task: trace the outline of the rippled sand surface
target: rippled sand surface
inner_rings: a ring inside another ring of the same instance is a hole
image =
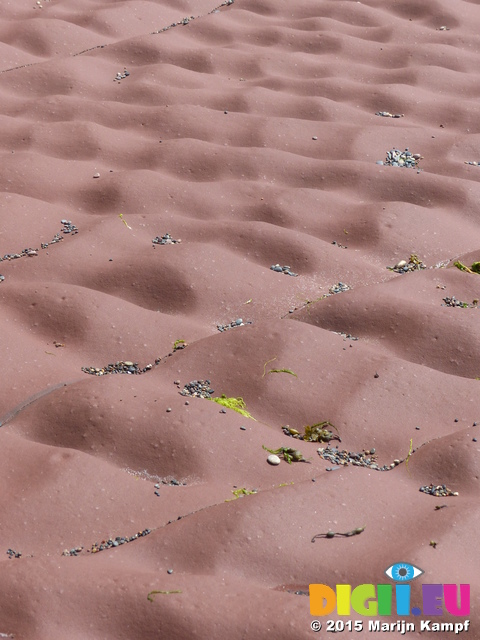
[[[480,106],[480,5],[475,0],[298,0],[174,1],[0,0],[0,258],[1,334],[0,439],[0,636],[26,640],[293,639],[312,638],[308,584],[390,583],[383,571],[397,561],[412,563],[426,574],[412,585],[412,607],[421,601],[420,582],[471,584],[471,638],[480,638],[478,553],[480,446],[480,275],[455,268],[455,260],[469,267],[480,258]],[[329,445],[355,454],[375,449],[377,466],[391,465],[389,472],[355,465],[337,467],[316,452],[327,444],[292,439],[282,427],[298,431],[323,421],[336,437]],[[193,380],[208,381],[214,397],[242,398],[250,418],[212,401],[179,394]],[[268,450],[298,448],[307,462],[267,464]],[[413,168],[388,166],[386,152],[396,149],[421,156]],[[388,270],[413,255],[426,267],[404,273]],[[418,491],[428,485],[445,485],[457,496],[437,497]],[[364,528],[359,535],[311,540],[315,535]],[[152,243],[166,234],[181,243]],[[109,375],[107,364],[128,372]],[[297,277],[270,269],[285,266]],[[242,322],[223,332],[217,327]],[[446,306],[453,297],[463,305]]]

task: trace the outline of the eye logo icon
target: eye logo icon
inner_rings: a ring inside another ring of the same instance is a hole
[[[395,581],[399,583],[407,583],[423,574],[424,572],[423,570],[409,563],[400,562],[392,565],[385,570],[385,574],[390,578]]]

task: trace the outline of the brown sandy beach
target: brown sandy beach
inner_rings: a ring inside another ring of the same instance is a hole
[[[426,573],[412,584],[412,606],[421,601],[421,584],[471,584],[471,610],[469,616],[438,615],[438,622],[470,621],[469,637],[480,639],[480,480],[480,276],[473,267],[480,257],[480,2],[476,0],[227,0],[78,0],[0,1],[0,350],[3,374],[0,389],[0,636],[20,640],[233,640],[329,638],[328,630],[312,633],[309,584],[394,584],[383,572],[393,563],[408,562]],[[363,619],[364,633],[341,633],[342,638],[403,637],[402,630],[368,633],[368,619],[353,612],[349,619]],[[192,394],[239,399],[236,409]],[[432,485],[448,495],[430,495],[419,489]],[[421,637],[420,614],[408,636]],[[266,462],[278,450],[279,465]],[[396,622],[395,610],[381,621]],[[297,449],[303,460],[288,460]]]

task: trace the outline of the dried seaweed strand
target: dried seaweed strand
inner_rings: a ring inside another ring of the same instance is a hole
[[[365,524],[363,527],[359,527],[345,533],[329,531],[326,533],[321,533],[314,536],[311,541],[312,543],[318,538],[322,538],[345,537],[350,537],[361,534],[365,530],[366,526]]]

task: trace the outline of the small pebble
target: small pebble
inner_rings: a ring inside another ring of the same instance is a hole
[[[477,442],[477,438],[475,436],[472,440],[473,442]]]
[[[169,406],[166,410],[166,412],[171,412],[172,410]]]
[[[420,430],[420,427],[418,426],[415,427],[416,430]]]
[[[268,456],[267,461],[270,465],[276,466],[280,464],[281,460],[280,459],[277,455],[271,454],[273,455]]]
[[[173,575],[173,569],[169,569],[168,568],[167,573],[171,575],[172,573]]]
[[[241,430],[245,431],[246,429],[246,427],[245,426],[241,426],[240,429]]]
[[[220,413],[225,414],[227,413],[226,409],[222,409],[221,408]]]
[[[100,175],[98,172],[94,174],[93,177],[94,178],[99,178],[100,176]]]
[[[313,140],[315,141],[319,139],[318,138],[317,136],[313,136],[312,139]]]

